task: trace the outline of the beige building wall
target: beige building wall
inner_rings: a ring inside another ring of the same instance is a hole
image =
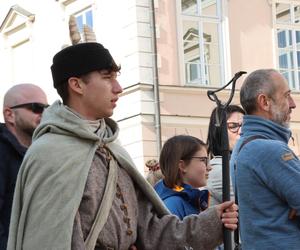
[[[160,97],[162,140],[163,141],[176,134],[188,134],[196,136],[205,141],[206,141],[207,132],[210,113],[215,106],[207,97],[207,90],[215,87],[200,88],[187,86],[183,76],[183,64],[179,46],[181,37],[178,37],[178,32],[176,28],[181,25],[178,21],[178,13],[174,1],[161,0],[156,11],[156,17],[159,36],[157,40],[158,44],[158,52],[160,60],[159,74],[160,88]],[[272,1],[264,0],[231,0],[224,2],[226,6],[222,6],[226,9],[224,19],[228,19],[228,30],[225,30],[228,34],[230,45],[231,46],[223,49],[230,51],[230,61],[232,74],[241,70],[249,72],[261,68],[276,68],[275,34],[274,33],[272,11]],[[295,93],[293,96],[298,108],[293,111],[291,126],[293,133],[294,143],[291,141],[290,145],[299,156],[300,153],[299,145],[300,127],[300,114],[299,110],[300,104],[300,98],[299,93]],[[232,103],[239,104],[239,89],[244,77],[237,82],[237,90]],[[221,92],[220,99],[227,101],[229,90]],[[145,149],[145,155],[147,155],[147,149]],[[226,82],[230,80],[226,78]]]

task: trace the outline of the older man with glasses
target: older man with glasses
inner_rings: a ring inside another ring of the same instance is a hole
[[[0,250],[6,250],[9,228],[11,210],[14,190],[17,175],[25,153],[31,142],[33,133],[35,129],[40,122],[41,116],[44,110],[48,106],[46,95],[40,87],[32,84],[20,84],[14,86],[8,90],[4,97],[3,108],[3,115],[5,123],[0,125],[0,209]]]

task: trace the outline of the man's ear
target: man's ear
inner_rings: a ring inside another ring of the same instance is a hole
[[[12,124],[16,123],[15,122],[15,114],[12,109],[11,109],[8,107],[4,107],[3,112],[4,121],[7,123]]]
[[[257,100],[257,104],[259,109],[263,111],[268,112],[270,111],[270,105],[271,107],[270,101],[271,101],[269,97],[268,97],[264,94],[260,94],[259,96],[258,94]]]
[[[71,91],[77,94],[82,95],[83,93],[83,86],[84,82],[79,78],[75,77],[70,77],[68,80],[68,85]]]

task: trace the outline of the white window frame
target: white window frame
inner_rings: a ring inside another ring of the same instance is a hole
[[[92,28],[95,32],[96,28],[95,13],[97,8],[96,1],[97,0],[60,0],[61,4],[61,8],[62,7],[64,11],[65,19],[66,24],[68,24],[70,15],[74,15],[75,17],[75,19],[78,15],[82,15],[82,13],[88,11],[88,10],[92,10],[93,27],[89,27]]]
[[[274,31],[275,43],[274,48],[276,52],[276,64],[278,69],[280,70],[279,60],[280,50],[278,42],[278,31],[284,31],[286,36],[288,36],[288,32],[291,31],[291,38],[292,42],[290,50],[293,55],[293,66],[288,66],[287,70],[289,77],[294,79],[294,83],[289,83],[290,88],[293,90],[300,91],[299,71],[300,73],[300,62],[298,66],[297,57],[297,51],[296,35],[296,31],[300,31],[300,22],[295,24],[295,18],[293,8],[295,5],[300,6],[300,2],[292,0],[272,0],[272,5],[273,21]],[[291,23],[281,23],[277,21],[276,12],[276,3],[288,4],[291,11],[290,13],[291,17]],[[290,56],[287,54],[288,58]],[[288,39],[285,40],[288,41]]]
[[[93,27],[88,26],[92,29],[94,28],[94,11],[92,6],[88,6],[80,10],[73,14],[75,17],[77,22],[77,18],[80,16],[84,17],[83,18],[83,25],[87,24],[86,17],[86,15],[85,15],[88,11],[92,11],[92,19]],[[78,26],[78,23],[77,24]],[[82,31],[81,32],[82,34]]]
[[[200,87],[211,86],[207,77],[208,77],[205,73],[205,67],[208,66],[204,64],[205,57],[204,48],[205,40],[204,42],[202,38],[200,41],[199,47],[202,51],[201,50],[201,55],[197,55],[200,60],[201,69],[200,71],[202,75],[199,79],[205,79],[200,82],[195,81],[189,83],[185,80],[187,79],[186,65],[184,61],[184,53],[183,49],[184,47],[182,22],[185,20],[195,21],[198,22],[198,28],[201,34],[203,33],[203,23],[207,22],[210,23],[217,23],[219,47],[218,52],[219,56],[220,78],[220,86],[224,85],[227,78],[230,77],[230,52],[229,39],[226,31],[224,30],[228,30],[227,5],[226,0],[216,0],[220,3],[217,6],[218,17],[204,16],[186,16],[182,15],[181,10],[181,0],[176,0],[177,24],[178,45],[180,76],[181,81],[183,84],[181,85],[192,86],[198,86]],[[214,83],[212,86],[217,87]]]

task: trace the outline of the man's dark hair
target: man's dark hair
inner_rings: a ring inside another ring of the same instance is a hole
[[[210,118],[208,133],[207,139],[208,151],[208,152],[211,157],[219,155],[221,155],[222,151],[221,149],[220,140],[222,135],[221,132],[221,128],[215,125],[221,121],[217,121],[217,116],[220,117],[221,113],[220,108],[219,110],[216,106],[212,112]],[[244,114],[245,114],[245,112],[240,106],[236,105],[229,105],[225,111],[226,115],[226,122],[233,112],[238,112]]]

